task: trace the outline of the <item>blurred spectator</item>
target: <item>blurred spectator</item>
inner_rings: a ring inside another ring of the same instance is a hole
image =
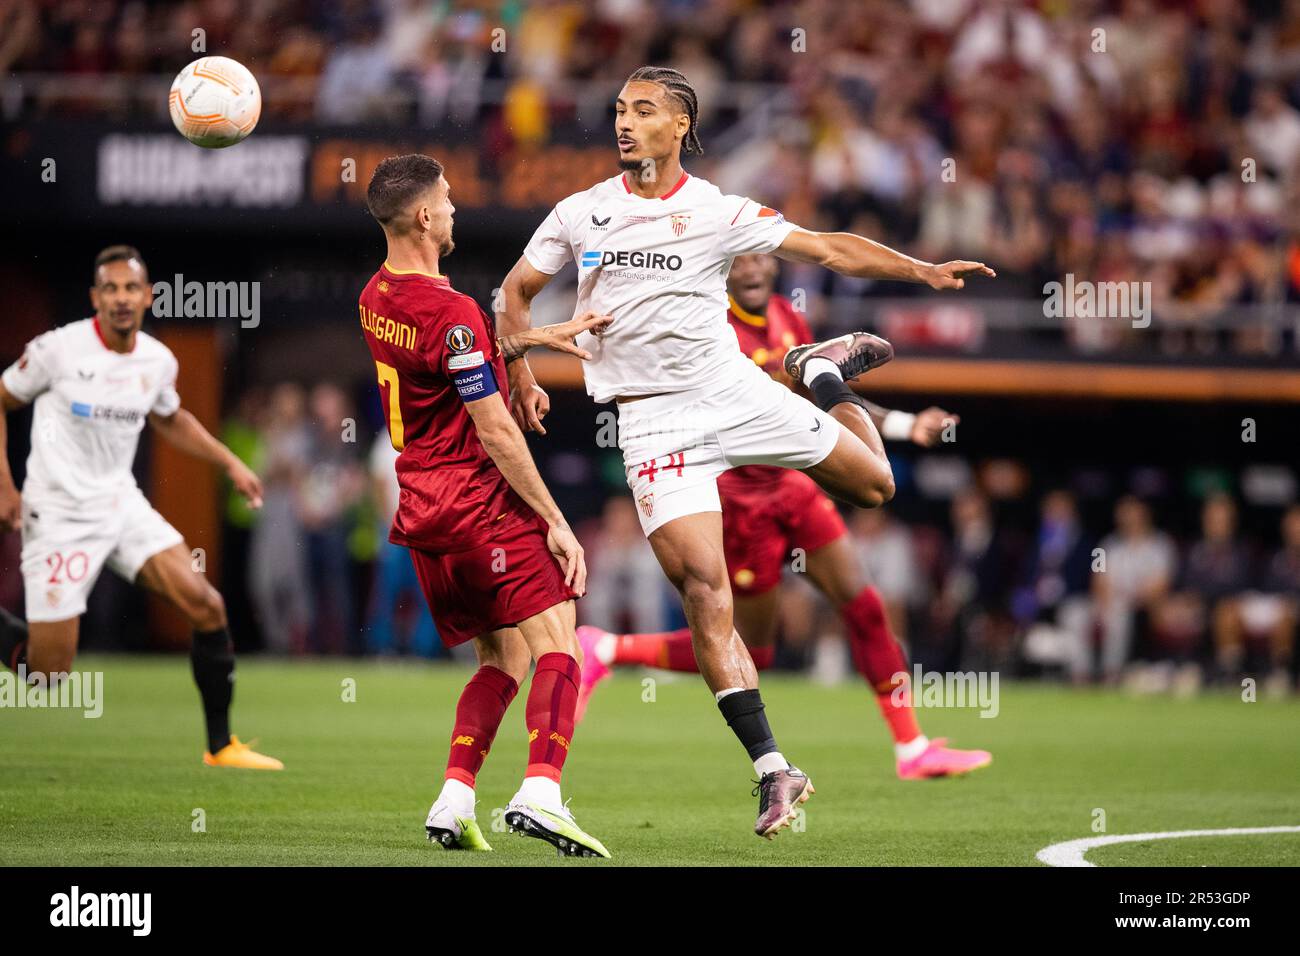
[[[317,96],[316,114],[321,121],[337,123],[373,122],[388,117],[393,106],[387,97],[391,90],[394,74],[394,66],[380,37],[377,23],[366,16],[357,25],[351,38],[335,48],[326,61]]]
[[[355,423],[346,394],[334,383],[318,383],[310,394],[310,426],[307,432],[297,497],[299,517],[304,533],[313,613],[308,636],[308,649],[317,652],[360,652],[349,551],[350,511],[365,492],[365,477],[356,455]]]
[[[1293,505],[1283,515],[1281,523],[1281,546],[1264,565],[1260,588],[1245,591],[1228,600],[1222,613],[1215,616],[1215,650],[1219,670],[1230,679],[1236,679],[1247,667],[1247,652],[1253,648],[1264,661],[1265,689],[1276,697],[1288,692],[1293,682],[1289,673],[1297,637],[1297,622],[1300,617],[1300,505]]]
[[[0,0],[0,75],[8,73],[21,58],[36,44],[39,33],[38,13],[36,4],[28,0]]]
[[[1104,570],[1092,576],[1092,590],[1097,616],[1101,624],[1102,644],[1101,662],[1103,679],[1110,683],[1117,681],[1129,657],[1135,632],[1140,621],[1146,625],[1169,592],[1177,567],[1177,553],[1173,542],[1168,535],[1154,527],[1149,506],[1140,499],[1130,495],[1121,498],[1115,507],[1115,531],[1101,541]]]
[[[1074,495],[1064,490],[1054,490],[1045,495],[1040,505],[1041,519],[1026,571],[1014,602],[1014,613],[1022,623],[1045,622],[1055,626],[1055,633],[1037,630],[1039,644],[1049,639],[1055,647],[1046,653],[1040,652],[1035,657],[1065,663],[1071,678],[1077,682],[1089,681],[1093,675],[1092,644],[1093,620],[1090,596],[1090,584],[1093,559],[1091,545],[1081,524]],[[1031,654],[1031,643],[1027,640],[1026,655]]]
[[[297,499],[298,486],[306,467],[308,436],[305,423],[305,392],[299,385],[287,383],[276,386],[270,394],[265,430],[264,503],[259,520],[253,528],[248,569],[249,585],[269,648],[280,653],[305,650],[311,617],[310,587]]]
[[[1010,666],[1012,629],[1007,615],[1008,557],[1000,531],[995,523],[988,497],[971,487],[954,496],[951,507],[952,540],[942,583],[934,608],[936,633],[941,642],[940,651],[928,669],[947,671],[968,669],[999,670]],[[913,655],[920,658],[921,650],[918,643]]]
[[[1156,655],[1182,664],[1183,691],[1194,690],[1198,680],[1197,660],[1208,650],[1206,635],[1212,635],[1214,647],[1240,646],[1241,626],[1238,599],[1250,586],[1251,555],[1236,537],[1236,507],[1229,495],[1218,493],[1207,498],[1202,508],[1202,537],[1189,549],[1177,582],[1177,589],[1160,604],[1152,633]]]
[[[1300,113],[1288,104],[1278,86],[1268,84],[1256,89],[1252,111],[1244,120],[1244,130],[1249,143],[1261,160],[1261,164],[1281,178],[1290,178],[1294,173],[1296,159],[1300,152]]]

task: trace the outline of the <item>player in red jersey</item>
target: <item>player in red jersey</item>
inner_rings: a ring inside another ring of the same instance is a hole
[[[507,807],[505,818],[511,829],[548,841],[564,855],[609,857],[602,843],[579,828],[561,799],[560,776],[574,731],[581,653],[575,635],[575,599],[585,591],[586,572],[583,551],[544,484],[498,386],[506,380],[505,361],[540,343],[583,356],[571,338],[606,321],[590,316],[498,341],[494,321],[439,273],[440,260],[453,250],[451,190],[438,161],[424,155],[405,155],[380,162],[368,186],[367,204],[387,238],[387,259],[360,294],[359,311],[364,337],[376,364],[401,491],[390,540],[409,549],[430,610],[448,647],[473,640],[480,666],[458,701],[444,785],[425,822],[429,839],[449,848],[490,850],[475,820],[475,779],[509,705],[536,659],[525,715],[529,738],[529,761],[521,787]]]
[[[780,581],[785,563],[797,547],[806,557],[806,571],[812,584],[837,608],[845,625],[855,667],[874,691],[880,709],[894,737],[897,773],[902,780],[961,774],[990,763],[988,752],[955,750],[922,734],[913,710],[902,648],[891,632],[880,595],[866,581],[852,550],[844,522],[831,499],[804,473],[770,466],[749,465],[729,470],[719,477],[726,562],[734,596],[735,625],[759,670],[772,665]],[[786,298],[773,293],[779,265],[773,256],[738,255],[728,276],[729,320],[744,353],[776,379],[793,384],[782,365],[789,348],[815,340],[804,319]],[[658,634],[613,634],[588,626],[577,629],[585,655],[578,716],[580,722],[594,688],[617,665],[643,665],[690,672],[698,671],[689,628]],[[958,417],[933,406],[915,415],[868,405],[873,419],[885,438],[908,439],[926,448],[937,442],[947,421]]]

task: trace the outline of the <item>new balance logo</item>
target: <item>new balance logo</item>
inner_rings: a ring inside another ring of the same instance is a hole
[[[472,736],[464,735],[459,735],[452,741],[452,746],[461,745],[472,746],[474,743],[474,739]]]

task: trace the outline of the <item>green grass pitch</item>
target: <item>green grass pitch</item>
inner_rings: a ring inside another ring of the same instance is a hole
[[[894,775],[890,742],[875,706],[857,681],[826,689],[793,677],[769,676],[762,681],[769,714],[784,752],[811,775],[817,788],[799,832],[786,831],[771,844],[754,837],[751,769],[698,677],[630,671],[603,684],[577,734],[563,784],[579,822],[607,844],[617,864],[698,865],[1036,865],[1035,852],[1051,843],[1093,835],[1094,809],[1104,810],[1106,834],[1300,824],[1299,702],[1245,702],[1225,692],[1190,700],[1134,699],[1107,692],[1004,683],[998,717],[984,720],[975,710],[920,710],[925,732],[994,752],[994,765],[963,779],[901,783]],[[523,693],[512,706],[479,781],[479,818],[494,854],[450,853],[424,841],[423,820],[441,777],[456,696],[469,671],[448,665],[246,660],[240,664],[233,730],[286,762],[285,773],[220,770],[201,765],[201,716],[186,657],[83,657],[76,669],[104,671],[104,714],[96,720],[71,711],[0,709],[0,865],[608,865],[593,861],[560,861],[544,843],[493,830],[524,766]],[[1275,836],[1172,840],[1098,848],[1088,855],[1097,865],[1300,865],[1300,833]],[[346,678],[356,680],[356,702],[342,700]],[[643,701],[645,678],[655,679],[653,701]],[[194,832],[195,810],[203,810],[206,832]]]

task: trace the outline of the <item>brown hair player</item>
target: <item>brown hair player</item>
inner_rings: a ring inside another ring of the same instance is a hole
[[[759,776],[756,834],[769,839],[791,823],[814,790],[809,777],[782,755],[766,713],[753,660],[734,626],[732,596],[725,564],[718,475],[738,465],[764,464],[802,471],[828,493],[857,507],[876,508],[892,498],[895,482],[879,433],[860,397],[844,383],[890,359],[889,343],[863,332],[791,349],[784,362],[792,378],[808,386],[814,402],[805,401],[766,375],[740,353],[726,321],[726,277],[735,256],[758,252],[818,265],[849,276],[924,283],[936,289],[962,289],[968,276],[995,276],[983,263],[961,260],[938,264],[923,263],[856,234],[811,232],[786,221],[776,210],[723,191],[682,169],[682,153],[700,153],[697,94],[680,71],[646,66],[631,74],[616,98],[614,131],[621,173],[560,201],[538,228],[503,284],[503,331],[527,328],[531,301],[570,260],[578,264],[577,308],[614,316],[608,327],[580,339],[594,357],[582,364],[587,390],[597,402],[616,401],[626,477],[645,533],[666,575],[681,595],[702,677]],[[515,362],[511,382],[522,419],[533,426],[545,404],[523,362]]]
[[[726,472],[717,479],[722,502],[724,552],[734,598],[736,627],[759,670],[772,665],[778,617],[776,608],[783,567],[795,547],[804,551],[808,579],[836,607],[844,623],[855,667],[873,690],[895,742],[896,770],[902,780],[963,774],[991,763],[988,751],[948,749],[942,739],[930,740],[921,732],[911,702],[906,658],[890,629],[880,594],[866,582],[854,554],[845,525],[832,500],[801,472],[761,465],[746,465]],[[787,299],[773,292],[779,264],[771,255],[746,255],[735,258],[727,283],[729,306],[727,316],[743,352],[773,377],[793,386],[782,366],[791,347],[814,341],[805,320]],[[618,665],[643,665],[678,671],[698,672],[689,629],[657,634],[614,634],[586,625],[577,632],[585,653],[578,717],[580,722],[594,688]],[[868,410],[883,436],[929,447],[937,442],[947,421],[958,417],[934,406],[913,415],[868,404]]]
[[[446,646],[473,641],[480,667],[464,689],[457,706],[444,784],[426,819],[427,837],[449,849],[490,850],[475,820],[475,780],[508,707],[536,659],[525,715],[529,738],[529,758],[522,785],[505,810],[510,829],[548,841],[565,855],[609,857],[603,844],[579,828],[561,799],[560,776],[573,736],[581,656],[575,633],[575,599],[585,591],[586,568],[582,549],[543,482],[499,388],[505,380],[505,360],[539,344],[582,355],[571,338],[608,320],[592,315],[497,341],[493,322],[470,297],[454,290],[440,270],[441,259],[452,252],[453,207],[441,164],[426,155],[405,155],[381,161],[368,184],[367,204],[387,239],[387,259],[359,295],[360,324],[375,364],[394,449],[401,497],[389,539],[408,548],[429,607]]]
[[[15,487],[3,451],[7,441],[5,416],[0,415],[0,527],[22,529],[27,622],[0,611],[0,660],[40,683],[56,680],[70,670],[78,646],[80,616],[104,566],[170,601],[194,627],[190,661],[205,715],[208,747],[202,760],[212,766],[279,770],[282,762],[252,750],[228,731],[235,662],[223,598],[194,567],[190,545],[146,500],[131,471],[144,423],[184,452],[222,468],[236,489],[255,507],[261,506],[262,488],[258,477],[181,405],[176,386],[178,362],[167,347],[141,329],[153,297],[145,263],[136,248],[118,244],[102,251],[95,260],[90,296],[96,315],[37,336],[0,381],[0,403],[6,412],[34,401],[31,448],[22,495]]]

